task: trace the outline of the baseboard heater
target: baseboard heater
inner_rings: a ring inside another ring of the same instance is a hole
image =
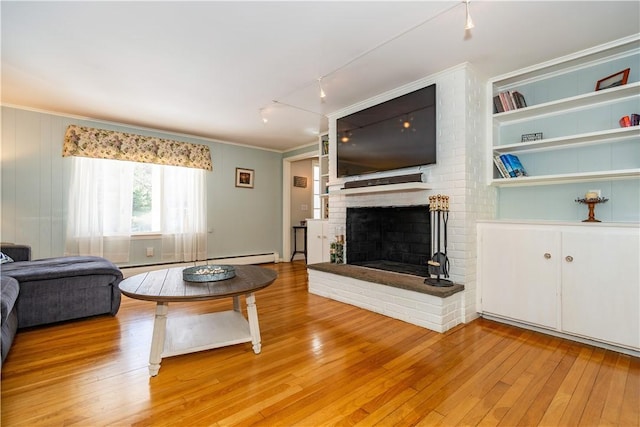
[[[279,262],[279,252],[272,252],[268,253],[234,256],[208,259],[205,263],[231,264],[240,265]],[[195,264],[200,264],[204,263],[204,261],[199,261]]]
[[[416,174],[411,174],[395,176],[377,178],[360,180],[352,181],[345,182],[344,187],[345,189],[366,187],[386,185],[395,184],[399,184],[417,182],[423,182],[423,173],[414,173]]]

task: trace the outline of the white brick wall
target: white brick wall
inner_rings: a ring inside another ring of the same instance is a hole
[[[330,116],[330,142],[331,152],[335,153],[335,118],[398,96],[421,87],[436,83],[437,93],[437,164],[401,172],[406,173],[423,172],[431,190],[351,195],[329,194],[329,234],[345,234],[347,207],[428,205],[428,196],[442,194],[450,196],[450,211],[448,225],[448,256],[450,260],[450,279],[465,286],[465,291],[447,299],[446,314],[431,313],[428,319],[417,315],[418,309],[398,303],[393,309],[372,301],[374,296],[361,296],[356,299],[373,311],[391,313],[397,318],[442,332],[460,323],[470,321],[478,316],[476,309],[476,220],[492,218],[496,204],[495,190],[485,184],[487,156],[486,131],[485,82],[481,81],[470,66],[464,64],[454,68],[357,105]],[[355,305],[355,299],[345,287],[357,286],[361,292],[363,285],[340,279],[340,289],[329,292],[331,282],[325,277],[322,284],[311,283],[318,276],[314,273],[309,279],[309,286],[326,296]],[[341,189],[345,180],[335,179],[335,159],[330,160],[331,189]],[[429,301],[422,301],[424,294],[412,293],[404,297],[426,304],[422,309],[432,304],[435,297],[430,296]],[[349,242],[345,242],[347,260]]]

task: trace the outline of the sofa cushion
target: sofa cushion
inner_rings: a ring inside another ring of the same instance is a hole
[[[5,360],[17,331],[18,323],[16,305],[19,289],[19,283],[13,278],[3,275],[0,279],[0,287],[1,293],[0,297],[1,319],[1,333],[0,350],[2,363]]]
[[[122,273],[114,264],[104,258],[87,256],[72,256],[66,257],[49,258],[31,261],[26,261],[16,262],[4,265],[2,269],[2,274],[10,276],[22,283],[28,282],[71,277],[103,275],[111,275],[115,278],[122,280]],[[104,286],[100,282],[87,281],[87,286]]]
[[[31,259],[31,247],[27,245],[23,245],[10,243],[0,243],[0,251],[4,254],[9,257],[14,261],[27,261]]]
[[[18,281],[11,277],[6,276],[2,276],[0,279],[1,294],[0,298],[1,318],[2,325],[7,321],[9,314],[13,308],[18,297],[19,289],[19,285]]]
[[[122,279],[122,272],[112,263],[104,258],[85,256],[73,256],[3,264],[2,275],[12,277],[20,282],[20,295],[16,304],[19,328],[23,328],[103,314],[116,314],[120,306],[121,296],[118,285]]]

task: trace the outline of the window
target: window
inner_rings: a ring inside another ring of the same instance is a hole
[[[161,231],[161,202],[160,198],[161,190],[161,183],[160,179],[161,171],[161,166],[142,163],[137,163],[134,165],[133,178],[132,207],[131,228],[132,233],[157,233]]]
[[[320,182],[320,171],[319,164],[316,160],[313,163],[313,219],[321,219],[321,205]]]
[[[203,169],[81,157],[73,157],[67,225],[66,255],[89,255],[102,256],[114,262],[129,262],[130,241],[132,234],[149,233],[161,234],[162,242],[162,261],[169,262],[192,261],[206,258],[206,186],[205,173]]]

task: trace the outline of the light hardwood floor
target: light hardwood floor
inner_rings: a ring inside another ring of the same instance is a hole
[[[306,267],[302,262],[264,265],[277,270],[280,276],[272,286],[256,294],[263,345],[261,355],[254,354],[249,343],[164,359],[158,376],[150,379],[147,368],[155,304],[125,298],[117,317],[105,316],[19,332],[2,370],[1,412],[3,426],[197,425],[256,425],[274,426],[375,425],[388,426],[421,425],[592,426],[601,425],[640,426],[640,359],[481,319],[442,334],[307,293]],[[231,300],[170,304],[169,317],[230,308]]]

